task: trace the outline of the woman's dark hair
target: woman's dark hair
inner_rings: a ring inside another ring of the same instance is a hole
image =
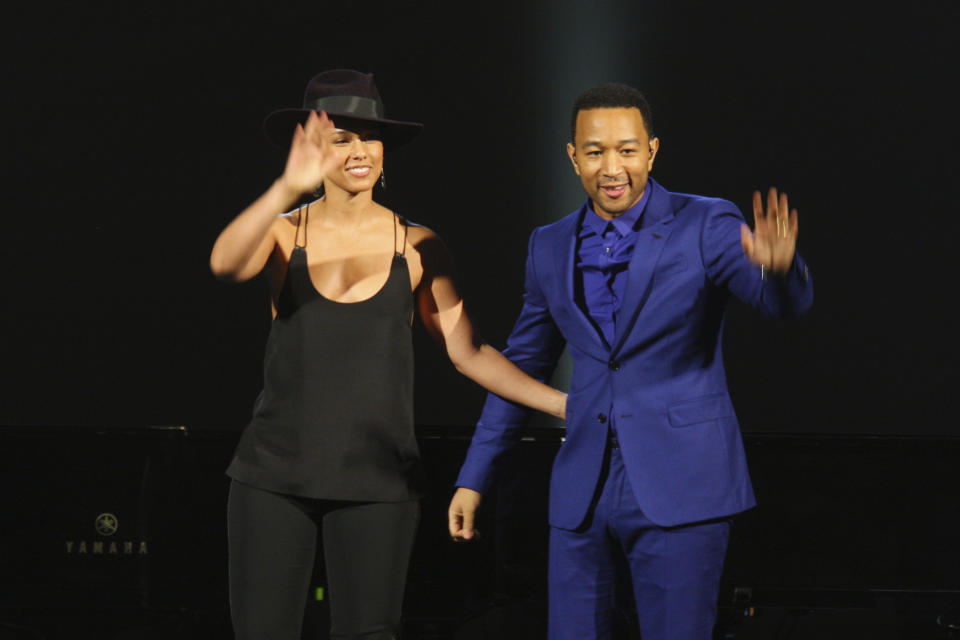
[[[617,83],[602,83],[589,88],[582,92],[575,101],[572,110],[570,138],[572,143],[575,138],[576,124],[578,113],[582,110],[601,108],[636,108],[640,111],[648,136],[653,139],[652,113],[649,105],[643,95],[636,89],[628,85]]]

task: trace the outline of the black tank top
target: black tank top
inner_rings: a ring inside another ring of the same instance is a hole
[[[252,420],[245,429],[227,472],[230,477],[258,488],[312,498],[369,501],[404,501],[422,495],[422,471],[413,425],[413,382],[414,366],[411,329],[413,302],[405,252],[407,223],[400,221],[404,231],[403,251],[396,252],[396,220],[394,224],[394,255],[386,284],[368,300],[342,304],[325,298],[313,287],[308,268],[306,234],[308,206],[300,211],[295,246],[291,255],[266,346],[264,366],[264,388],[257,401]],[[304,245],[299,244],[302,219]]]

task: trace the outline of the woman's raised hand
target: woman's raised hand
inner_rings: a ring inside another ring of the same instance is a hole
[[[294,132],[284,172],[281,179],[289,189],[299,195],[317,190],[323,184],[323,176],[335,160],[334,155],[328,152],[329,145],[327,138],[334,125],[325,112],[312,111],[309,115],[305,126],[298,124]]]

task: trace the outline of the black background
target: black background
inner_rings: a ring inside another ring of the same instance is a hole
[[[265,3],[35,3],[7,9],[1,34],[8,50],[3,69],[4,208],[0,260],[5,285],[0,317],[0,424],[243,427],[261,383],[260,364],[268,326],[266,287],[261,279],[239,286],[216,282],[206,265],[210,249],[221,228],[279,174],[284,158],[261,136],[261,119],[274,108],[298,105],[307,79],[320,70],[344,66],[374,73],[390,117],[422,121],[426,130],[414,143],[387,156],[388,189],[378,197],[387,205],[440,233],[456,258],[460,287],[485,338],[500,349],[520,308],[526,240],[533,227],[558,218],[581,204],[583,193],[564,156],[570,105],[580,89],[612,79],[636,85],[648,96],[662,145],[653,176],[669,189],[729,198],[750,218],[750,193],[776,184],[800,210],[800,250],[811,265],[816,290],[814,310],[800,321],[772,322],[734,301],[728,315],[724,345],[730,383],[744,430],[757,432],[960,435],[951,413],[957,344],[954,326],[957,140],[955,102],[957,10],[951,1],[920,0],[889,9],[857,3],[765,2],[540,2],[512,4],[423,2]],[[477,417],[484,392],[456,374],[417,324],[417,423],[469,426]]]

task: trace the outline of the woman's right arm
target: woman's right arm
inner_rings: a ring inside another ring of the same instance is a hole
[[[325,132],[333,126],[325,113],[319,116],[312,111],[305,126],[297,125],[283,175],[274,182],[269,189],[236,217],[219,235],[213,247],[210,258],[210,269],[218,278],[235,281],[245,281],[255,276],[263,269],[273,250],[276,241],[272,229],[279,215],[289,209],[302,194],[316,189],[322,184],[325,167],[324,160],[333,160],[323,152]]]
[[[245,281],[254,277],[263,269],[273,250],[276,241],[272,229],[279,215],[295,202],[300,195],[288,186],[282,176],[272,184],[269,189],[236,217],[218,236],[210,255],[210,269],[217,278],[234,281]]]

